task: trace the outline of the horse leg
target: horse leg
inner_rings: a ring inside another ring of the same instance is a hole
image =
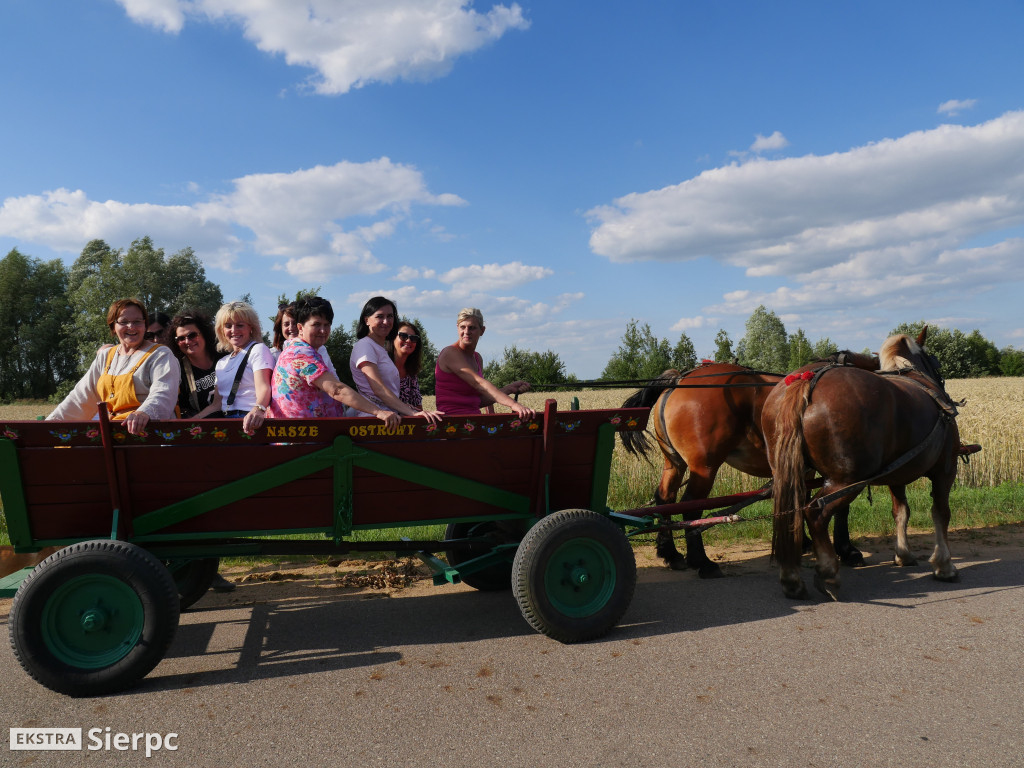
[[[853,545],[849,531],[849,506],[845,510],[837,511],[834,517],[833,529],[834,549],[843,564],[853,567],[863,566],[865,562],[863,554]]]
[[[724,577],[719,565],[710,560],[705,551],[701,530],[686,530],[685,537],[687,551],[686,563],[689,567],[697,570],[700,578],[704,579]],[[689,478],[681,500],[685,501],[709,498],[718,468],[691,466]],[[696,520],[702,517],[702,511],[683,512],[683,520]]]
[[[895,557],[896,564],[900,566],[913,566],[917,564],[917,560],[910,551],[907,533],[910,511],[906,495],[906,485],[890,486],[893,506],[892,511],[895,524],[897,539]]]
[[[828,531],[829,520],[833,515],[846,516],[850,502],[848,498],[842,497],[831,502],[822,510],[811,507],[806,514],[807,525],[814,545],[816,563],[814,583],[819,591],[837,601],[840,587],[839,562]]]
[[[658,505],[675,503],[680,485],[688,466],[680,459],[674,464],[666,453],[664,459],[664,466],[660,482],[655,491],[654,504]],[[673,570],[684,570],[687,566],[686,559],[676,548],[672,530],[659,530],[656,539],[656,555],[664,560],[667,566]]]
[[[952,473],[938,477],[932,477],[932,517],[935,530],[936,540],[935,549],[929,560],[933,568],[933,576],[940,581],[954,582],[959,579],[958,571],[951,561],[951,557],[948,545],[948,526],[950,518],[949,495],[955,475],[955,458],[953,465],[954,469]]]

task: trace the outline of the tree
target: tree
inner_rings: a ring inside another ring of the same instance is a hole
[[[67,271],[59,260],[45,262],[27,257],[14,248],[0,263],[0,399],[26,398],[45,398],[55,393],[60,382],[75,375],[77,367],[74,351],[68,341],[65,323],[69,314],[66,299]]]
[[[484,377],[500,388],[513,381],[522,380],[530,382],[534,390],[541,391],[554,390],[566,382],[565,366],[556,353],[550,350],[543,353],[520,349],[516,345],[505,347],[502,359],[489,362],[484,369]]]
[[[70,269],[68,280],[68,301],[71,307],[71,335],[82,367],[90,361],[99,345],[111,340],[106,320],[107,309],[116,299],[134,297],[143,302],[151,313],[160,310],[172,315],[184,309],[198,309],[213,315],[223,302],[221,288],[206,279],[205,270],[191,248],[186,248],[165,259],[164,250],[155,248],[150,237],[142,237],[132,242],[127,252],[111,249],[102,239],[89,242]]]
[[[799,327],[796,332],[790,335],[789,340],[789,357],[787,370],[795,370],[805,365],[814,359],[814,352],[803,330]]]
[[[780,372],[786,370],[789,360],[789,353],[787,336],[783,322],[773,313],[760,304],[747,320],[745,328],[746,333],[740,343],[738,354],[741,364],[758,370]]]
[[[1007,346],[1001,350],[1000,363],[1000,373],[1005,376],[1014,377],[1024,376],[1024,350],[1019,350],[1012,346]]]
[[[607,364],[600,378],[603,380],[622,381],[645,380],[657,378],[667,369],[671,368],[671,351],[667,340],[663,339],[659,340],[652,332],[649,325],[645,323],[642,328],[638,326],[638,321],[631,319],[622,338],[622,343]]]
[[[980,376],[999,375],[1001,354],[995,344],[984,337],[976,328],[965,339],[970,350],[971,364],[971,376]]]
[[[728,334],[724,329],[720,329],[717,333],[715,339],[716,349],[714,355],[714,362],[732,362],[736,356],[733,350],[732,341]]]
[[[812,346],[812,359],[823,360],[839,352],[838,346],[828,337],[822,337]],[[871,354],[868,350],[867,354]]]
[[[672,351],[670,362],[672,367],[681,372],[689,371],[697,367],[697,358],[694,346],[692,341],[684,331]]]

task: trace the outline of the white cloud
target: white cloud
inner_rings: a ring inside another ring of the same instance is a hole
[[[118,0],[132,19],[174,34],[182,30],[187,20],[231,21],[242,27],[245,36],[262,51],[283,55],[289,65],[308,67],[318,72],[312,83],[319,93],[340,94],[373,82],[391,82],[397,79],[424,80],[448,74],[455,59],[502,37],[507,31],[529,27],[519,4],[495,5],[482,14],[473,8],[470,0],[313,0],[302,2],[285,0]]]
[[[518,261],[505,264],[468,265],[451,269],[439,275],[437,279],[444,283],[470,286],[477,291],[488,291],[515,287],[553,275],[554,271],[546,267],[525,265]]]
[[[977,103],[977,99],[957,100],[949,100],[940,104],[937,110],[938,114],[947,114],[951,116],[956,116],[959,112],[972,109]]]
[[[976,238],[992,238],[1024,223],[1024,112],[1014,112],[976,126],[946,125],[830,155],[754,161],[713,169],[673,187],[631,194],[588,212],[595,225],[590,242],[593,251],[618,263],[642,260],[685,261],[704,256],[744,269],[749,277],[790,278],[796,284],[749,296],[729,295],[721,305],[703,308],[708,312],[749,312],[762,302],[778,313],[790,308],[825,306],[841,295],[844,302],[901,300],[926,291],[949,290],[996,281],[994,265],[1020,274],[1015,262],[1021,243],[1009,240],[982,253],[964,247]]]
[[[782,149],[789,145],[788,141],[781,132],[775,130],[771,135],[766,137],[758,133],[754,142],[750,148],[750,152],[759,153],[772,150],[777,150]]]
[[[710,326],[715,321],[711,318],[701,316],[697,316],[692,318],[681,318],[669,327],[672,332],[680,332],[698,329]]]
[[[211,265],[229,269],[238,253],[247,248],[260,255],[284,257],[286,271],[297,276],[359,272],[372,273],[383,269],[369,247],[376,241],[391,236],[413,205],[448,206],[465,204],[453,194],[432,195],[418,170],[383,158],[365,163],[342,162],[289,173],[255,174],[234,180],[234,190],[191,205],[170,206],[90,201],[84,191],[59,189],[38,195],[7,198],[0,207],[0,234],[42,244],[56,250],[76,252],[90,239],[103,239],[113,244],[132,241],[143,233],[171,247],[189,245]],[[342,224],[349,218],[377,220],[347,229]]]

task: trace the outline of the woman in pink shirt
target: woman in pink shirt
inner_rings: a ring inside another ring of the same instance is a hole
[[[478,415],[481,408],[496,403],[506,406],[522,418],[528,420],[534,418],[535,412],[509,396],[530,390],[529,382],[522,381],[513,382],[500,389],[482,376],[482,357],[475,351],[478,342],[485,330],[481,311],[476,308],[465,308],[458,314],[457,323],[459,337],[456,343],[443,349],[437,360],[435,370],[435,391],[437,408],[448,415]]]

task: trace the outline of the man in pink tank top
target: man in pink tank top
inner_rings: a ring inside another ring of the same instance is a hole
[[[535,415],[533,410],[517,402],[510,395],[530,390],[529,382],[516,381],[500,389],[482,376],[482,359],[476,351],[476,346],[485,329],[481,311],[476,308],[466,308],[460,311],[457,321],[459,339],[455,344],[444,348],[438,357],[435,368],[435,383],[436,409],[448,415],[478,415],[481,408],[496,403],[510,407],[519,417],[530,421]]]

